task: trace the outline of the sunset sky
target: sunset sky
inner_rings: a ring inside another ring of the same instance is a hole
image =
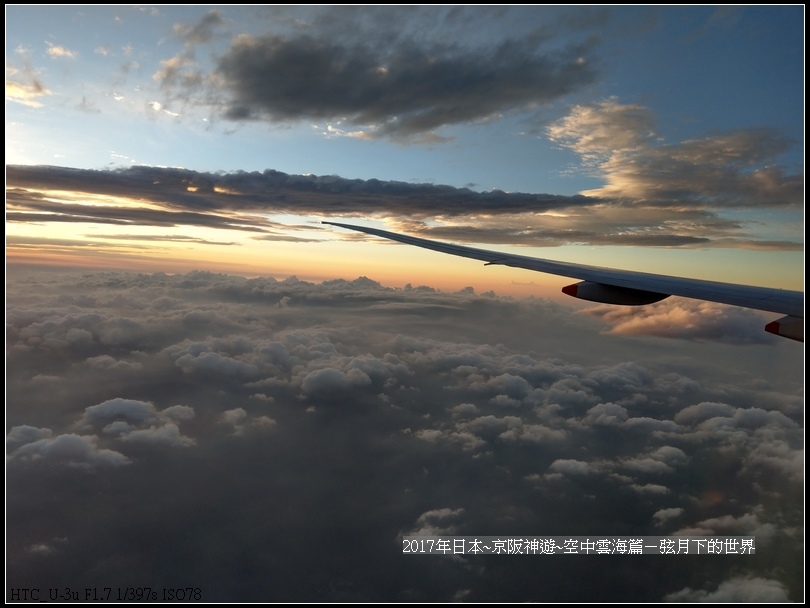
[[[516,602],[804,601],[804,345],[762,331],[776,315],[675,297],[640,308],[595,305],[561,295],[566,279],[444,255],[321,224],[322,220],[370,226],[438,240],[585,264],[797,290],[804,287],[804,7],[531,7],[6,6],[6,600],[13,589],[196,588],[205,601]],[[620,558],[402,556],[402,535],[756,536],[757,555]]]
[[[521,251],[526,254],[657,272],[795,289],[803,283],[803,7],[710,8],[466,7],[14,7],[7,7],[7,182],[8,260],[154,270],[216,269],[248,275],[295,276],[316,280],[367,275],[392,287],[420,281],[444,288],[472,287],[519,295],[546,295],[560,280],[417,252],[377,241],[352,243],[357,236],[319,226],[320,219],[369,223],[419,235]]]

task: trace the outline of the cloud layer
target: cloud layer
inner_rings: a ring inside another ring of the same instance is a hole
[[[386,138],[407,142],[437,142],[449,138],[442,131],[454,125],[499,118],[505,113],[522,112],[563,98],[595,81],[597,72],[593,42],[583,30],[550,14],[545,27],[534,25],[532,31],[514,32],[514,37],[496,41],[469,36],[469,23],[490,19],[501,21],[506,13],[488,10],[397,8],[358,11],[355,7],[340,7],[307,13],[289,10],[270,13],[271,33],[232,32],[228,45],[217,44],[218,33],[228,31],[229,24],[218,11],[210,11],[195,24],[179,24],[173,31],[183,50],[163,62],[153,77],[175,104],[209,107],[215,117],[236,121],[264,121],[280,124],[304,120],[353,127],[346,135],[367,139]]]
[[[492,49],[475,49],[435,44],[429,48],[409,44],[390,47],[384,52],[356,42],[348,45],[311,37],[289,39],[278,36],[243,36],[239,37],[218,63],[216,73],[230,93],[224,115],[231,120],[269,120],[281,122],[292,120],[348,121],[365,129],[356,136],[407,138],[435,136],[435,130],[451,125],[486,119],[493,115],[561,98],[592,81],[594,77],[590,64],[584,57],[585,48],[572,48],[550,53],[539,53],[535,41],[505,42]]]
[[[775,176],[770,182],[765,168],[757,177],[731,167],[719,184],[710,171],[695,175],[688,188],[669,188],[649,182],[646,171],[634,177],[618,167],[608,170],[610,185],[584,196],[473,191],[467,188],[375,180],[348,179],[337,176],[291,175],[270,169],[260,172],[208,173],[176,168],[140,167],[103,171],[37,166],[8,166],[7,171],[7,221],[24,223],[71,222],[173,228],[216,228],[254,234],[257,239],[307,241],[312,237],[290,235],[292,231],[312,228],[279,224],[267,217],[273,214],[294,214],[300,216],[386,218],[395,228],[430,238],[482,243],[543,247],[576,244],[651,247],[715,247],[793,251],[803,250],[801,239],[765,240],[751,236],[746,222],[724,218],[716,212],[716,199],[728,199],[721,206],[795,209],[801,202],[803,179],[799,176]],[[626,189],[619,191],[611,175],[613,169],[624,176]],[[763,188],[745,188],[752,178]],[[178,234],[173,240],[190,240],[194,237]],[[146,241],[156,237],[139,237]]]
[[[597,321],[543,300],[518,300],[470,292],[444,293],[426,288],[388,289],[366,278],[318,284],[197,272],[174,276],[108,272],[59,274],[13,268],[7,288],[7,576],[15,587],[125,585],[134,579],[155,587],[196,586],[210,601],[615,601],[708,600],[733,597],[735,601],[803,599],[803,408],[801,358],[786,341],[749,346],[600,334]],[[690,533],[757,535],[757,555],[731,560],[597,560],[545,559],[539,579],[536,558],[509,560],[402,556],[401,535],[419,533],[482,535],[656,535]]]

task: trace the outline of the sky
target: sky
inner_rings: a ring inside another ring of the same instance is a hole
[[[6,577],[8,588],[199,588],[204,600],[219,601],[804,601],[804,346],[762,331],[776,315],[680,298],[629,308],[588,304],[559,294],[567,280],[448,256],[322,225],[323,220],[360,224],[497,250],[601,266],[799,290],[804,290],[804,7],[329,7],[6,6]],[[756,535],[755,556],[600,558],[402,556],[402,535],[436,533],[470,535]]]
[[[486,271],[474,262],[424,255],[319,225],[322,219],[359,223],[545,257],[653,272],[800,290],[803,284],[804,6],[746,7],[262,7],[8,6],[6,35],[7,256],[12,261],[180,272],[201,267],[251,276],[292,276],[315,281],[367,274],[391,287],[421,280],[445,289],[473,288],[511,295],[558,295],[560,281],[516,270]]]

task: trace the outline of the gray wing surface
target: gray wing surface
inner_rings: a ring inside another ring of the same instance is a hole
[[[334,222],[323,223],[361,232],[443,253],[479,260],[489,265],[503,265],[579,279],[584,282],[563,288],[563,293],[588,300],[607,303],[636,305],[654,302],[673,295],[782,314],[788,316],[765,326],[767,331],[803,342],[804,292],[692,279],[561,262],[446,243],[414,237],[378,229]]]

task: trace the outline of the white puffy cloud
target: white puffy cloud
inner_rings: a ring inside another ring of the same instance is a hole
[[[94,436],[81,436],[70,433],[42,439],[27,443],[19,447],[10,454],[10,459],[16,463],[33,463],[42,462],[58,464],[79,468],[116,467],[130,464],[131,460],[123,454],[113,450],[98,447],[98,439]]]
[[[473,433],[466,431],[452,431],[433,429],[421,429],[415,433],[416,437],[424,441],[436,443],[437,442],[447,442],[459,445],[464,451],[472,451],[487,445],[486,441]]]
[[[141,424],[157,418],[157,412],[153,404],[136,400],[116,398],[86,408],[83,416],[78,423],[79,428],[90,428],[100,422],[115,420],[124,420],[136,424]]]
[[[456,524],[465,511],[463,508],[453,509],[449,508],[431,509],[419,515],[413,528],[408,532],[403,534],[403,536],[441,536],[452,535],[456,530]]]
[[[208,351],[194,355],[187,353],[182,355],[176,359],[176,365],[180,368],[187,372],[192,372],[208,374],[212,373],[228,376],[233,376],[251,378],[258,376],[258,369],[254,366],[243,362],[231,357],[224,356],[218,353]]]
[[[12,428],[6,435],[6,450],[8,455],[23,445],[52,437],[53,434],[51,430],[46,428],[38,428],[26,425],[20,425]]]
[[[684,509],[679,507],[672,507],[658,510],[653,515],[653,517],[656,521],[656,526],[662,526],[671,520],[680,517],[684,513]]]
[[[127,442],[141,442],[159,444],[165,444],[180,447],[187,447],[195,444],[196,442],[193,438],[182,436],[177,425],[173,423],[167,423],[160,426],[152,426],[145,428],[132,430],[122,435],[121,440]]]
[[[221,423],[233,427],[233,435],[240,435],[246,432],[248,428],[261,429],[268,429],[276,426],[276,421],[266,416],[257,416],[249,417],[248,413],[242,408],[235,408],[223,412],[220,418]]]
[[[761,521],[761,516],[764,512],[764,508],[760,505],[756,505],[751,512],[739,516],[727,515],[706,519],[682,529],[673,534],[677,536],[699,536],[706,535],[729,536],[755,536],[759,545],[766,545],[773,539],[777,532],[777,526],[773,523]]]
[[[638,307],[626,307],[602,305],[583,310],[582,313],[599,318],[609,325],[608,333],[615,335],[634,336],[650,336],[700,341],[724,342],[734,344],[757,343],[772,343],[778,339],[762,330],[766,322],[760,314],[747,309],[682,298],[672,297],[654,304]]]
[[[162,443],[177,446],[188,446],[194,444],[194,440],[186,436],[182,436],[176,423],[192,420],[196,414],[192,407],[180,405],[171,406],[159,411],[153,403],[121,398],[115,398],[87,408],[75,427],[86,431],[103,426],[101,432],[127,442]]]
[[[584,419],[585,423],[591,425],[612,426],[616,426],[620,425],[627,420],[628,414],[627,409],[614,403],[601,403],[589,409]]]
[[[729,416],[733,414],[736,409],[726,403],[707,402],[703,402],[698,404],[688,406],[675,415],[674,420],[680,424],[685,424],[692,425],[711,418]]]
[[[659,495],[667,494],[670,492],[669,488],[660,484],[630,484],[629,487],[634,491],[641,494],[661,494]]]
[[[713,603],[783,603],[791,601],[784,584],[777,580],[760,577],[749,577],[741,576],[724,581],[718,585],[715,590],[709,591],[687,587],[679,591],[666,595],[663,601],[684,603],[688,602]]]
[[[578,476],[583,475],[587,475],[593,472],[592,467],[589,463],[577,460],[569,459],[557,459],[549,466],[549,470],[553,473],[561,473],[561,474]]]
[[[183,405],[175,405],[163,409],[160,413],[161,417],[168,418],[177,421],[186,421],[192,419],[197,415],[192,407]]]
[[[355,388],[371,385],[371,379],[367,373],[357,368],[352,369],[345,373],[339,369],[325,368],[311,372],[304,377],[301,386],[303,391],[308,394],[324,397],[328,397],[348,391]]]
[[[463,403],[450,408],[450,411],[456,416],[462,418],[470,418],[476,415],[479,411],[475,404],[469,403]]]
[[[688,456],[680,449],[669,445],[665,445],[652,452],[642,453],[635,456],[604,460],[594,464],[598,469],[611,472],[616,478],[628,481],[640,477],[645,478],[651,476],[657,478],[675,473],[678,468],[682,467],[688,463]],[[650,486],[646,491],[659,491],[663,493],[660,484],[637,484],[632,484],[634,489],[639,490]]]

